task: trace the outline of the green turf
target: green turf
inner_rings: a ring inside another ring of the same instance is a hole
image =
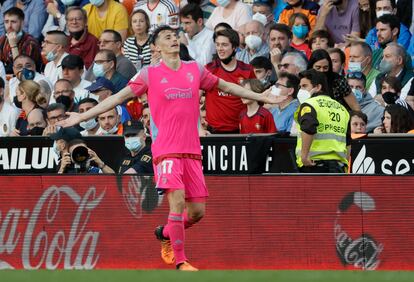
[[[193,282],[212,281],[241,282],[245,281],[253,282],[266,281],[289,282],[302,281],[333,282],[355,282],[359,281],[370,282],[390,281],[395,282],[414,282],[414,272],[390,272],[386,271],[364,272],[360,271],[356,272],[352,271],[202,271],[195,273],[184,273],[176,271],[157,270],[153,271],[142,271],[122,270],[114,271],[104,270],[82,271],[29,271],[5,270],[0,272],[0,282],[7,282],[17,281],[44,282],[52,281],[61,282],[79,282],[77,281],[100,282],[110,281],[119,282],[128,282],[130,281],[139,282],[143,281],[160,282],[178,281],[183,282],[189,281]]]

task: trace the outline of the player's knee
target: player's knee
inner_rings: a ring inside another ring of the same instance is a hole
[[[194,222],[198,222],[199,221],[204,217],[205,211],[204,209],[199,209],[191,211],[190,215],[189,213],[189,218],[191,218]]]

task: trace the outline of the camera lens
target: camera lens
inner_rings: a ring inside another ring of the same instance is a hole
[[[89,157],[88,149],[84,146],[78,146],[72,151],[72,155],[71,156],[73,161],[78,164],[81,164],[87,161]]]

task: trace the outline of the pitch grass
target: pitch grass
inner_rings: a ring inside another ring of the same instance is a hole
[[[176,271],[164,270],[139,271],[129,270],[120,270],[64,271],[59,270],[53,271],[40,270],[36,271],[8,270],[4,270],[0,272],[0,282],[24,281],[37,282],[46,282],[50,281],[57,282],[78,282],[82,281],[95,282],[127,282],[131,281],[136,282],[146,281],[153,282],[167,282],[172,281],[187,282],[204,282],[222,281],[229,282],[253,282],[266,281],[289,282],[301,281],[330,282],[378,282],[382,281],[403,282],[414,282],[414,272],[369,271],[365,272],[359,271],[249,271],[245,270],[235,271],[202,271],[195,273],[184,273]]]

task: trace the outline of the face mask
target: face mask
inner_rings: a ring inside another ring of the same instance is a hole
[[[395,104],[395,103],[399,98],[399,97],[396,93],[390,92],[384,92],[386,93],[382,94],[383,99],[386,104],[391,105],[391,104]]]
[[[348,72],[362,72],[362,63],[360,62],[349,62],[348,67]]]
[[[270,78],[271,77],[267,76],[266,77],[260,80],[263,85],[266,86],[268,85]]]
[[[298,91],[297,98],[301,104],[306,100],[310,98],[311,97],[311,93],[308,91],[304,89],[301,89]]]
[[[255,20],[262,23],[264,25],[268,24],[267,23],[267,18],[266,16],[262,14],[257,12],[258,13],[256,13],[253,15],[252,20]]]
[[[106,73],[102,64],[98,64],[94,63],[93,68],[93,73],[97,79],[97,77],[104,77],[105,73]]]
[[[33,80],[35,76],[35,71],[25,68],[23,68],[20,73],[20,76],[18,73],[18,76],[19,80],[23,81],[28,80]]]
[[[105,135],[111,135],[117,132],[118,130],[118,126],[114,126],[114,127],[107,131],[107,130],[102,129],[102,134]]]
[[[275,96],[279,96],[281,95],[280,92],[281,94],[281,89],[277,88],[276,86],[272,86],[271,90],[271,94]]]
[[[18,101],[18,100],[17,96],[14,96],[13,101],[16,107],[20,109],[22,109],[22,102]]]
[[[380,63],[379,67],[379,71],[382,73],[390,73],[393,67],[393,64],[383,59]]]
[[[33,136],[42,136],[43,132],[45,128],[43,127],[35,127],[29,130],[28,131],[28,135]]]
[[[309,28],[306,26],[301,25],[299,26],[294,26],[292,27],[292,31],[295,36],[300,39],[302,39],[306,37],[309,31]]]
[[[75,40],[79,40],[81,38],[85,31],[83,30],[75,32],[70,32],[71,38],[72,36]]]
[[[127,149],[133,152],[135,152],[139,151],[142,147],[142,143],[140,138],[136,136],[137,137],[130,137],[125,139],[125,145]]]
[[[233,52],[229,57],[222,59],[219,58],[221,62],[222,62],[226,65],[230,63],[235,55],[236,54],[235,49]]]
[[[381,17],[382,16],[387,14],[391,14],[391,12],[389,11],[382,10],[377,12],[376,13],[377,18]]]
[[[359,103],[363,98],[363,93],[358,89],[354,88],[353,90],[352,88],[352,91],[355,97],[358,102]]]
[[[46,55],[46,60],[49,62],[54,61],[56,59],[57,55],[58,54],[51,52],[53,51],[49,51]]]
[[[62,3],[67,6],[73,5],[75,2],[75,0],[61,0]]]
[[[90,130],[95,128],[96,127],[98,123],[97,123],[96,119],[93,118],[87,121],[84,121],[80,123],[80,126],[86,130]]]
[[[90,0],[89,2],[93,5],[98,7],[102,5],[104,2],[104,0]]]
[[[257,50],[261,47],[262,43],[262,39],[259,36],[255,35],[249,35],[245,38],[245,42],[248,48],[252,50]]]
[[[231,1],[229,0],[217,0],[217,3],[219,6],[226,7],[229,5]]]
[[[72,104],[72,99],[70,97],[62,95],[61,95],[57,98],[56,99],[56,103],[60,103],[64,105],[67,111],[68,110],[69,110]]]

